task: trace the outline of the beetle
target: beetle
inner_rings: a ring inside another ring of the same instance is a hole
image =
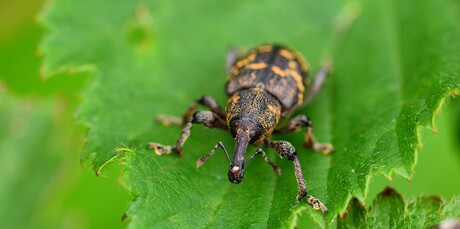
[[[306,115],[299,115],[294,117],[283,126],[277,127],[282,119],[287,119],[295,110],[311,101],[321,87],[330,71],[330,64],[325,64],[316,75],[312,84],[307,76],[309,66],[302,56],[294,50],[281,45],[259,45],[242,55],[235,50],[231,50],[227,57],[227,69],[229,77],[226,86],[226,91],[228,98],[225,112],[212,97],[205,95],[195,101],[188,109],[181,119],[168,116],[160,116],[159,120],[165,125],[185,125],[175,145],[163,145],[153,142],[148,143],[148,147],[153,150],[159,155],[175,153],[182,155],[183,146],[189,135],[193,124],[202,124],[209,128],[216,128],[229,131],[235,140],[234,157],[231,159],[223,143],[219,142],[205,155],[196,162],[199,168],[220,147],[226,155],[230,163],[228,178],[230,182],[237,184],[243,180],[245,164],[253,159],[256,155],[261,155],[279,176],[280,168],[269,159],[261,147],[245,160],[246,151],[249,144],[271,148],[282,158],[286,158],[294,163],[295,174],[299,189],[297,197],[298,200],[305,198],[308,203],[312,205],[315,210],[321,210],[324,215],[327,211],[326,206],[320,201],[307,193],[306,186],[301,167],[295,147],[287,141],[273,141],[268,138],[273,134],[279,134],[299,131],[302,127],[306,127],[305,138],[305,146],[310,147],[315,151],[327,154],[335,149],[331,144],[317,142],[313,133],[312,121]],[[210,111],[196,111],[199,104],[207,107]],[[305,88],[311,89],[304,98]]]

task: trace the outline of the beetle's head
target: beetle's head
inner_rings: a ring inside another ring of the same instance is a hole
[[[229,181],[235,184],[237,184],[241,182],[243,180],[244,176],[244,162],[243,160],[243,164],[239,166],[240,165],[233,165],[233,163],[231,163],[230,168],[228,174]]]
[[[245,163],[244,159],[246,151],[248,144],[254,142],[254,140],[258,139],[260,135],[257,130],[258,130],[257,125],[253,122],[249,120],[240,119],[234,121],[230,127],[230,128],[235,139],[235,146],[234,157],[230,164],[230,168],[228,173],[228,177],[231,182],[236,184],[240,183],[243,179],[244,175],[244,163]]]

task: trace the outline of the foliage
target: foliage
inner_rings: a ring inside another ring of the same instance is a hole
[[[82,154],[82,161],[89,162],[98,174],[110,162],[121,160],[125,166],[122,183],[137,197],[127,212],[132,227],[162,227],[200,225],[211,227],[283,227],[295,225],[296,213],[308,209],[315,221],[322,224],[321,215],[295,199],[297,189],[290,162],[279,159],[274,160],[283,170],[283,176],[275,176],[262,161],[255,161],[248,167],[245,181],[237,186],[230,184],[225,177],[227,167],[224,156],[212,158],[203,168],[195,169],[195,161],[221,139],[227,146],[232,144],[231,136],[223,132],[195,127],[181,157],[158,157],[144,147],[149,140],[169,144],[174,142],[180,130],[165,127],[153,122],[154,116],[165,113],[180,115],[194,99],[205,93],[215,96],[222,105],[226,102],[222,88],[225,82],[224,58],[229,45],[246,48],[262,43],[284,43],[295,47],[310,60],[314,70],[318,68],[324,53],[334,58],[335,70],[325,89],[312,104],[297,113],[307,113],[313,120],[318,139],[332,142],[337,150],[330,156],[318,155],[302,148],[302,134],[282,136],[298,147],[309,192],[323,201],[330,210],[327,222],[334,220],[336,214],[343,212],[352,196],[364,201],[367,194],[369,179],[377,172],[389,177],[394,172],[406,178],[412,177],[416,160],[416,150],[421,148],[419,128],[429,124],[434,128],[434,117],[450,95],[457,94],[460,86],[459,73],[459,3],[455,1],[364,1],[360,2],[334,1],[325,2],[303,1],[287,4],[283,1],[241,1],[223,2],[195,1],[185,4],[179,1],[136,2],[78,1],[59,0],[53,3],[44,14],[41,21],[51,30],[41,46],[46,59],[41,72],[47,77],[63,72],[91,72],[94,76],[85,92],[77,118],[88,126],[88,140]],[[362,15],[351,25],[347,25],[360,11]]]
[[[442,219],[454,219],[460,217],[460,198],[454,198],[447,203],[438,197],[433,196],[421,197],[407,203],[403,197],[392,188],[387,187],[384,191],[379,194],[374,200],[371,206],[367,210],[362,206],[357,199],[352,199],[346,211],[338,220],[338,228],[403,228],[408,225],[415,228],[431,228],[440,224]]]

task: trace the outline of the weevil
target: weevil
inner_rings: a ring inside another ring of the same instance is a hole
[[[219,142],[206,154],[197,161],[197,167],[203,165],[216,151],[220,146],[230,163],[228,178],[230,182],[237,184],[243,180],[245,165],[257,155],[261,155],[279,176],[280,168],[268,158],[262,147],[272,148],[281,158],[286,158],[294,163],[295,174],[299,189],[297,199],[304,199],[316,209],[326,213],[327,209],[325,205],[313,196],[308,194],[297,152],[294,146],[287,141],[273,141],[268,138],[273,134],[279,134],[299,131],[302,127],[306,127],[305,136],[305,146],[309,147],[318,152],[326,154],[333,150],[333,146],[328,143],[320,143],[316,141],[311,120],[306,115],[298,115],[291,119],[284,126],[278,127],[277,125],[281,120],[286,119],[297,109],[310,101],[317,94],[330,70],[329,64],[324,65],[317,74],[312,84],[307,76],[308,70],[308,64],[301,55],[292,49],[279,45],[261,45],[250,50],[242,55],[235,50],[231,50],[227,57],[227,71],[229,76],[226,86],[228,100],[225,112],[212,97],[205,95],[195,101],[188,109],[182,118],[174,118],[162,115],[159,119],[164,125],[175,124],[185,125],[175,145],[165,145],[151,142],[147,145],[159,155],[175,153],[182,155],[183,146],[189,135],[193,124],[202,124],[209,128],[216,128],[229,131],[235,140],[235,144],[233,158],[231,159],[223,143]],[[246,159],[245,157],[248,144],[254,144],[261,147]],[[197,111],[199,104],[207,107],[210,111]],[[310,89],[304,98],[306,87]]]

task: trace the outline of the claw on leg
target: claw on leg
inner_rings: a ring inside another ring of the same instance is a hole
[[[307,127],[307,130],[305,134],[305,145],[306,147],[310,147],[315,151],[326,155],[334,151],[334,147],[331,144],[327,143],[321,143],[317,142],[313,133],[313,129],[310,123],[310,126]]]
[[[172,146],[168,145],[164,145],[152,142],[149,142],[148,144],[148,148],[150,149],[154,149],[154,152],[158,155],[163,155],[165,154],[178,153],[181,157],[182,153],[182,149],[178,149]]]
[[[158,117],[157,115],[156,121],[160,122],[163,126],[181,126],[185,123],[183,123],[183,119],[175,116],[167,115],[159,115]]]
[[[301,200],[301,199],[305,198],[308,203],[312,206],[314,210],[321,210],[324,216],[328,211],[328,210],[324,204],[322,202],[311,195],[307,195],[304,191],[303,193],[299,193],[298,197],[297,195],[297,200]]]
[[[334,147],[331,144],[327,143],[317,143],[317,142],[313,144],[313,150],[317,152],[319,152],[326,155],[333,151],[334,151]]]
[[[328,212],[328,210],[324,204],[322,202],[310,195],[306,195],[306,201],[310,204],[312,205],[313,209],[317,210],[321,210],[324,215]]]

